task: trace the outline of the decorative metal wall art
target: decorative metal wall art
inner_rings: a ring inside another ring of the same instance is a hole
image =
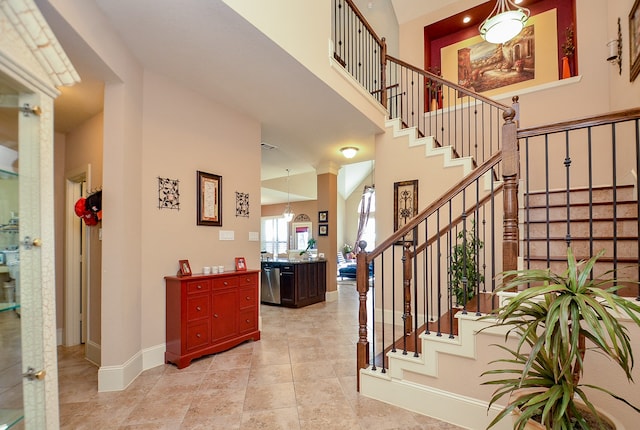
[[[158,177],[158,209],[173,209],[180,210],[179,195],[179,179],[174,179],[164,178]]]
[[[236,199],[236,217],[249,217],[249,194],[235,191]]]
[[[408,181],[403,181],[394,183],[394,231],[396,231],[406,224],[412,218],[417,215],[418,201],[418,180],[412,180]],[[414,242],[413,231],[409,231],[398,244],[402,244],[405,242]]]

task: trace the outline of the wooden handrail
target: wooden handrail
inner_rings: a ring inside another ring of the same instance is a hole
[[[447,226],[442,228],[437,232],[432,235],[428,240],[420,245],[413,251],[410,250],[410,255],[412,258],[417,255],[424,251],[427,247],[434,243],[438,238],[444,236],[451,228]],[[492,196],[491,194],[487,194],[476,203],[470,206],[465,212],[468,213],[472,211],[476,207],[480,207],[490,200]],[[463,221],[463,216],[461,215],[451,220],[450,225],[454,225],[458,224]],[[503,185],[499,184],[493,191],[494,193],[502,189]]]
[[[456,90],[468,96],[483,102],[504,111],[511,109],[511,107],[497,102],[487,97],[483,96],[457,84],[446,80],[440,76],[416,67],[394,57],[387,55],[386,58],[388,62],[390,60],[417,73],[427,77],[432,80],[440,83]]]
[[[348,4],[352,10],[356,15],[364,26],[380,46],[384,45],[383,44],[383,40],[376,33],[370,25],[364,16],[363,16],[358,8],[352,0],[344,0],[346,4]]]
[[[604,114],[589,116],[578,119],[565,121],[547,125],[518,129],[517,134],[517,139],[540,136],[541,135],[567,131],[626,121],[632,119],[640,119],[640,107],[631,109]]]
[[[374,250],[367,254],[367,264],[372,261],[385,250],[400,240],[405,235],[441,207],[445,205],[450,199],[475,181],[492,168],[502,160],[502,150],[497,152],[480,166],[470,173],[422,211],[380,244]]]

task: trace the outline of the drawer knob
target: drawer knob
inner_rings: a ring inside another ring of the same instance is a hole
[[[218,318],[218,314],[214,314],[214,316],[213,314],[214,318]]]
[[[201,307],[199,306],[197,306],[196,309],[197,311],[201,311]]]
[[[196,336],[197,338],[201,338],[201,334],[199,333],[197,333]]]
[[[246,323],[250,323],[250,320],[248,319],[247,318]]]
[[[250,296],[247,296],[246,299],[247,301],[251,300]]]
[[[202,289],[202,286],[201,285],[197,285],[197,289]]]
[[[224,284],[225,286],[229,284],[228,283],[227,281],[224,281]]]

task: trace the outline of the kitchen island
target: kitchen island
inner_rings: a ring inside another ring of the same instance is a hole
[[[301,307],[316,303],[325,301],[326,289],[326,259],[276,259],[269,261],[262,261],[261,266],[262,271],[261,282],[261,302],[266,304],[279,305],[289,307]]]

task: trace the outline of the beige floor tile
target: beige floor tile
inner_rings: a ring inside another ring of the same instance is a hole
[[[357,294],[350,286],[339,289],[339,301],[294,309],[270,306],[261,306],[263,328],[260,341],[248,342],[223,353],[209,355],[192,361],[191,365],[181,369],[170,363],[143,372],[124,391],[97,393],[97,367],[84,360],[84,347],[59,348],[60,428],[67,430],[251,430],[255,429],[294,430],[342,430],[414,429],[461,430],[454,426],[361,396],[356,390],[355,346],[358,339],[358,307]],[[11,357],[8,348],[1,348],[0,357]],[[0,390],[0,400],[9,398],[10,392]],[[2,345],[20,343],[4,339]]]
[[[301,429],[296,408],[290,407],[288,408],[267,410],[255,411],[244,411],[240,428],[242,430],[292,430]]]
[[[282,364],[278,365],[252,366],[249,378],[249,385],[266,385],[282,383],[288,383],[293,381],[292,368],[290,364]]]
[[[245,411],[267,410],[274,409],[292,407],[296,407],[296,397],[293,383],[282,383],[276,384],[257,386],[247,386],[244,408]]]

